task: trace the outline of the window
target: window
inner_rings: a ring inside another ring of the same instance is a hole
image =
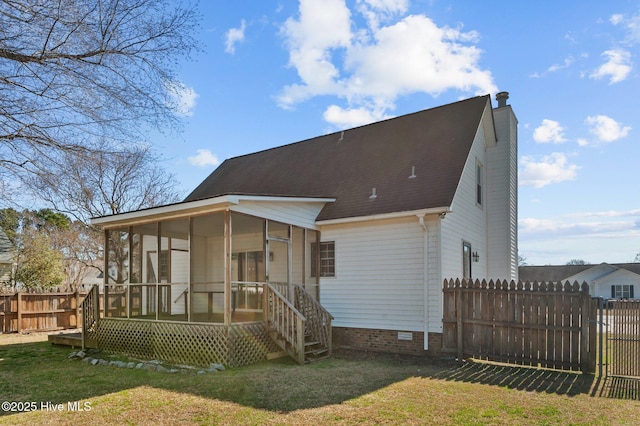
[[[463,278],[467,279],[471,279],[471,264],[472,258],[471,243],[463,242]]]
[[[319,261],[320,277],[335,277],[335,242],[321,242],[320,245]],[[311,243],[311,257],[313,261],[311,263],[311,277],[318,277],[318,262],[316,261],[318,258],[317,247],[317,243]]]
[[[258,282],[266,282],[265,271],[265,266],[262,251],[251,251],[249,252],[243,252],[233,253],[232,258],[232,281]]]
[[[158,267],[159,275],[159,282],[169,282],[169,250],[161,250],[159,258],[159,269]]]
[[[611,298],[616,299],[625,299],[634,298],[634,285],[611,285]]]
[[[483,167],[481,163],[477,161],[476,166],[476,202],[479,206],[483,206]]]

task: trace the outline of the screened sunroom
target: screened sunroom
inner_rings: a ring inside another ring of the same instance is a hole
[[[287,295],[289,283],[302,284],[316,299],[318,295],[318,278],[312,274],[316,269],[311,256],[319,237],[317,231],[241,213],[221,211],[198,216],[156,221],[137,225],[123,226],[106,230],[107,280],[104,287],[105,301],[105,317],[146,319],[228,324],[234,322],[261,321],[263,306],[263,284],[269,282]],[[225,229],[227,214],[229,218],[228,239]],[[225,301],[229,308],[227,313]]]
[[[101,348],[143,356],[200,364],[211,362],[235,365],[247,364],[277,349],[274,343],[289,352],[292,346],[300,346],[300,336],[309,333],[308,324],[298,331],[300,324],[294,325],[296,315],[307,322],[301,303],[322,310],[318,302],[320,258],[318,250],[321,235],[315,229],[314,218],[328,199],[303,199],[225,196],[203,201],[185,203],[94,219],[94,223],[104,229],[105,279],[103,287],[103,312],[87,329]],[[238,352],[246,345],[252,353],[245,357]],[[268,330],[280,330],[270,338]],[[286,321],[279,325],[272,321]]]

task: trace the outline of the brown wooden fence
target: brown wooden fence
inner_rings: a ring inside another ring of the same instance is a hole
[[[567,370],[575,370],[590,373],[595,372],[596,358],[597,300],[590,298],[587,284],[549,283],[528,282],[444,280],[443,329],[443,352],[456,354],[458,358],[471,357],[509,363]]]
[[[77,291],[61,291],[49,293],[32,293],[28,292],[0,293],[0,333],[47,331],[81,328],[81,303],[87,293]]]

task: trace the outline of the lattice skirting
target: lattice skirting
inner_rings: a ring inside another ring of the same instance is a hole
[[[264,323],[239,324],[228,326],[216,324],[209,325],[171,322],[159,322],[124,319],[100,318],[96,331],[99,348],[107,352],[128,354],[139,358],[156,359],[172,363],[199,366],[207,366],[212,363],[219,363],[229,367],[237,367],[254,363],[264,360],[267,353],[278,351],[278,347],[269,337]]]

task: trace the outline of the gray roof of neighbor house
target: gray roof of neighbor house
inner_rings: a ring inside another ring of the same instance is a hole
[[[4,231],[0,227],[0,263],[13,263],[14,259],[14,246],[6,235]]]
[[[591,268],[598,266],[593,264],[587,264],[583,265],[559,265],[537,266],[519,266],[519,279],[522,281],[554,282],[558,282]],[[622,264],[610,264],[614,266],[640,275],[640,263],[626,263]]]
[[[446,207],[451,204],[473,141],[490,98],[488,95],[470,99],[311,139],[226,160],[183,201],[193,201],[225,195],[258,195],[262,196],[336,198],[335,202],[326,204],[316,220],[325,220]],[[374,187],[377,197],[370,199]],[[415,166],[415,178],[409,178]]]

